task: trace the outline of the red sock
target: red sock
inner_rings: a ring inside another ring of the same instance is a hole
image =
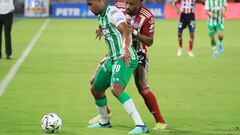
[[[161,114],[156,98],[149,88],[148,87],[144,89],[141,94],[145,102],[145,103],[149,110],[153,115],[155,119],[156,123],[165,123],[165,122],[162,115]]]
[[[189,41],[189,51],[192,51],[193,45],[193,40],[191,38]]]

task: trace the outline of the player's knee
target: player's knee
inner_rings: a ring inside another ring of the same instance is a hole
[[[91,80],[89,81],[90,85],[93,85],[93,81]]]
[[[101,98],[105,95],[104,94],[103,92],[97,90],[97,89],[92,86],[91,87],[90,89],[92,94],[95,98]]]
[[[120,95],[123,91],[123,87],[122,86],[118,84],[114,84],[111,88],[111,90],[112,94],[116,97]]]
[[[213,36],[211,36],[211,40],[214,41],[215,39],[215,37]]]
[[[91,85],[90,90],[93,96],[94,94],[95,96],[96,90],[93,86],[92,86]]]

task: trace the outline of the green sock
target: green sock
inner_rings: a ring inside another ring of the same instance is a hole
[[[211,40],[211,45],[212,47],[216,46],[216,41],[215,40]]]
[[[117,97],[117,98],[121,103],[122,104],[126,102],[128,100],[132,98],[127,94],[128,93],[123,92],[118,96]]]
[[[95,99],[95,103],[96,105],[101,107],[106,106],[107,102],[106,96],[105,96],[101,99]]]

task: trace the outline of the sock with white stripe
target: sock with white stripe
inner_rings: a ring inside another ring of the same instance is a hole
[[[97,108],[98,113],[100,116],[99,122],[104,125],[105,124],[109,122],[109,120],[107,116],[107,111],[106,104],[107,106],[107,101],[106,97],[101,98],[103,99],[95,99],[95,101]]]
[[[124,108],[127,112],[132,118],[136,126],[137,125],[144,125],[144,124],[135,106],[133,101],[129,95],[126,93],[124,92],[122,93],[117,97],[118,99],[122,104]]]

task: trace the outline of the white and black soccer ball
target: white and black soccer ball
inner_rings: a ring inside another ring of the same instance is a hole
[[[46,114],[45,117],[44,115],[41,121],[41,128],[42,128],[44,132],[49,133],[54,133],[59,132],[60,128],[61,130],[62,125],[62,121],[61,119],[57,114],[53,113],[48,113],[50,114]]]

